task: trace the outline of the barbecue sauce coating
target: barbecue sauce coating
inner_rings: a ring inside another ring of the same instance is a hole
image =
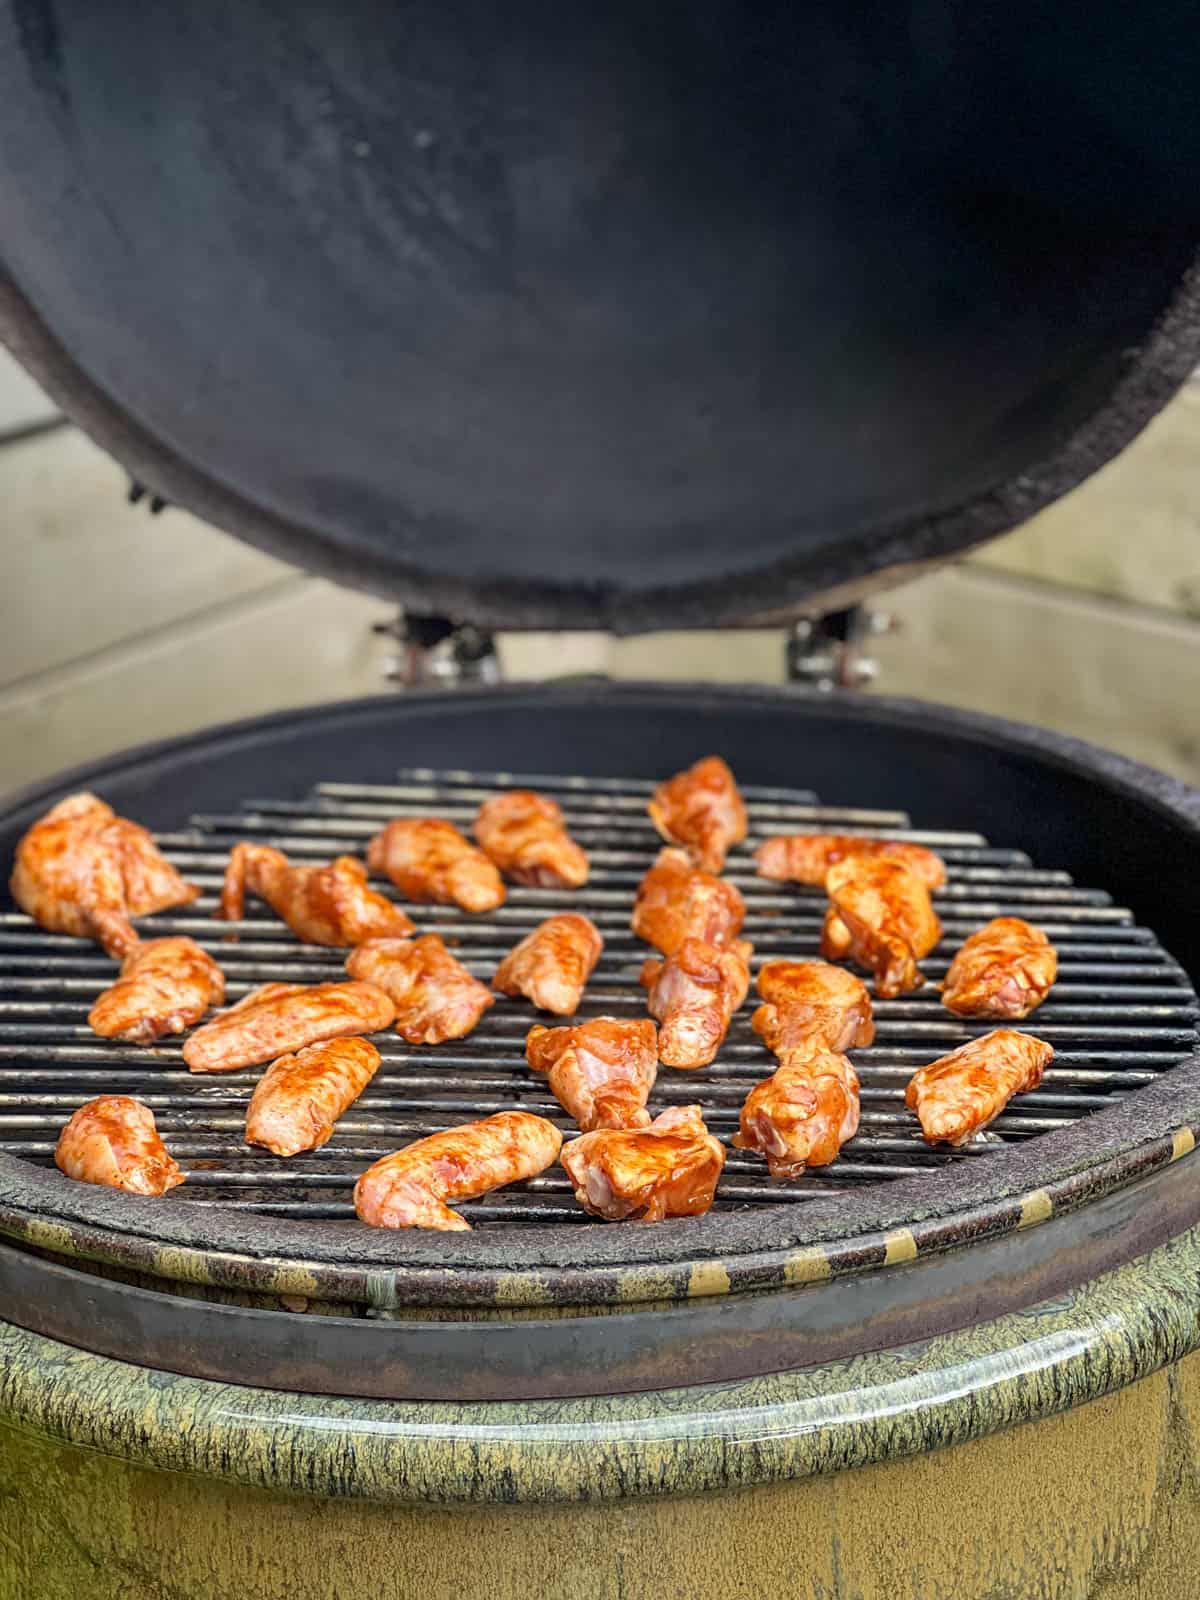
[[[551,1091],[584,1133],[603,1128],[634,1128],[648,1126],[650,1119],[645,1106],[657,1075],[657,1041],[655,1024],[648,1019],[626,1020],[602,1017],[571,1027],[548,1028],[536,1024],[527,1035],[526,1054],[530,1067],[547,1075]]]
[[[383,991],[366,982],[341,982],[309,986],[274,983],[259,987],[195,1032],[183,1043],[183,1058],[191,1071],[205,1073],[233,1071],[276,1059],[286,1053],[333,1038],[377,1032],[391,1025],[396,1007]]]
[[[701,1215],[710,1209],[726,1153],[719,1141],[708,1133],[699,1104],[668,1109],[642,1130],[604,1130],[587,1133],[564,1146],[559,1160],[572,1181],[578,1202],[588,1213],[618,1222],[637,1215],[645,1222],[656,1222],[668,1217]]]
[[[247,1110],[245,1142],[262,1146],[283,1158],[325,1145],[337,1121],[356,1100],[378,1070],[381,1058],[375,1046],[363,1038],[343,1038],[307,1046],[299,1051],[283,1055],[270,1066],[257,1085]]]
[[[433,1045],[467,1036],[496,1000],[486,986],[473,977],[446,947],[440,935],[432,934],[411,940],[389,939],[370,940],[352,951],[346,962],[347,973],[384,991],[396,1006],[395,1031],[411,1045]]]
[[[732,1142],[735,1147],[764,1154],[771,1177],[786,1178],[798,1176],[807,1168],[827,1165],[835,1160],[842,1145],[856,1134],[859,1121],[859,1082],[851,1062],[841,1053],[804,1051],[785,1057],[774,1074],[751,1089],[740,1114],[739,1131]]]
[[[574,1014],[580,1004],[586,984],[600,956],[604,939],[589,918],[576,914],[563,914],[548,918],[526,937],[502,960],[493,980],[493,988],[509,996],[525,995],[539,1009],[566,1016]]]
[[[908,842],[826,834],[810,835],[778,835],[762,843],[755,852],[758,876],[774,881],[789,881],[818,887],[823,886],[830,868],[851,857],[879,857],[897,860],[922,880],[930,890],[939,888],[947,881],[944,861],[928,848]]]
[[[1045,1000],[1057,976],[1057,953],[1044,933],[1018,917],[997,917],[966,940],[951,964],[943,986],[942,1003],[957,1015],[1015,1020],[1025,1017]]]
[[[199,888],[184,881],[161,854],[148,830],[115,814],[110,806],[86,791],[63,799],[27,831],[17,846],[10,886],[14,901],[42,927],[52,932],[97,940],[109,956],[122,960],[140,941],[130,919],[190,903],[200,894]]]
[[[385,874],[409,901],[454,904],[473,914],[493,911],[505,902],[506,890],[497,867],[451,823],[440,818],[402,818],[389,823],[368,845],[367,862],[370,872]]]
[[[854,975],[823,961],[796,961],[778,960],[765,963],[757,975],[757,990],[764,1002],[753,1014],[751,1024],[769,1050],[778,1056],[840,1051],[872,1044],[875,1033],[870,995],[864,983]]]
[[[721,758],[710,755],[656,787],[648,811],[659,834],[669,842],[683,846],[692,864],[705,872],[719,874],[723,868],[728,848],[746,838],[747,820],[745,807],[730,768]]]
[[[948,1055],[916,1071],[906,1089],[906,1106],[917,1113],[926,1142],[960,1145],[997,1117],[1014,1094],[1036,1090],[1054,1053],[1052,1045],[1016,1030],[997,1029],[964,1045]]]
[[[647,1010],[659,1022],[658,1045],[660,1063],[680,1069],[698,1068],[712,1063],[727,1032],[733,1015],[745,1000],[749,985],[748,963],[753,947],[743,940],[724,949],[689,938],[669,958],[644,962],[639,981],[648,989]]]
[[[326,866],[301,868],[290,863],[285,854],[271,847],[242,842],[233,847],[226,871],[217,917],[233,921],[243,918],[247,890],[264,900],[302,941],[330,947],[354,946],[372,937],[398,937],[412,932],[414,925],[404,912],[386,897],[368,887],[366,866],[356,858],[342,855]]]
[[[876,993],[881,997],[894,997],[920,988],[925,980],[916,963],[936,946],[943,933],[925,884],[898,860],[886,857],[851,857],[828,870],[825,884],[832,904],[822,935],[821,954],[830,960],[851,956],[860,964],[874,970]]]
[[[197,1023],[209,1008],[224,1003],[225,978],[217,962],[189,937],[169,937],[141,943],[124,959],[119,979],[98,997],[89,1014],[89,1025],[99,1036],[146,1044],[165,1035],[178,1034]]]
[[[185,1181],[179,1166],[168,1153],[158,1133],[151,1109],[139,1101],[127,1096],[105,1096],[94,1099],[76,1110],[60,1134],[55,1153],[55,1163],[66,1176],[76,1180],[115,1188],[137,1194],[159,1196]]]
[[[484,852],[506,877],[517,883],[538,887],[580,888],[587,883],[589,872],[588,856],[567,833],[561,809],[555,801],[529,790],[509,790],[491,797],[482,804],[475,823],[475,835]]]
[[[353,1195],[358,1218],[371,1226],[395,1228],[417,1227],[447,1231],[470,1231],[470,1224],[445,1203],[477,1198],[507,1184],[534,1177],[557,1160],[563,1137],[549,1121],[528,1113],[507,1112],[432,1135],[378,1161],[359,1177]]]
[[[637,891],[631,922],[634,933],[669,956],[676,952],[688,937],[716,946],[726,946],[734,941],[745,919],[745,904],[734,885],[692,867],[684,851],[665,847],[641,881]]]

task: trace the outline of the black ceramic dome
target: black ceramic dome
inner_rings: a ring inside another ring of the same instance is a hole
[[[1200,359],[1196,286],[1188,276],[1200,241],[1200,30],[1185,4],[983,5],[974,0],[569,5],[263,0],[152,7],[115,0],[0,0],[0,332],[61,403],[150,488],[288,560],[416,606],[499,624],[677,625],[751,618],[980,541],[1063,492],[1124,444]]]

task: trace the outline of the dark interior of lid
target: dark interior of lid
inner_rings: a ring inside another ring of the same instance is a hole
[[[90,429],[157,489],[289,559],[418,603],[497,622],[645,625],[726,620],[770,609],[885,566],[943,554],[990,534],[1078,480],[1158,408],[1200,350],[1184,280],[1200,239],[1200,31],[1185,4],[979,5],[970,0],[814,4],[570,5],[253,0],[180,7],[83,0],[0,0],[0,246],[11,282],[4,334]],[[1165,339],[1149,336],[1173,304]]]

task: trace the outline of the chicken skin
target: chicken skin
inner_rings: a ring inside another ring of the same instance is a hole
[[[366,1039],[349,1037],[311,1045],[297,1052],[285,1054],[273,1063],[256,1086],[247,1111],[245,1143],[264,1147],[282,1158],[325,1145],[337,1121],[361,1094],[380,1066],[380,1052]]]
[[[550,1090],[584,1133],[599,1129],[646,1127],[651,1122],[645,1106],[657,1075],[657,1042],[655,1024],[647,1019],[625,1020],[603,1017],[570,1027],[549,1028],[535,1024],[526,1038],[526,1057],[533,1070],[547,1074]]]
[[[396,1013],[393,1003],[382,990],[364,981],[307,985],[273,983],[258,988],[192,1034],[183,1047],[183,1059],[193,1073],[229,1072],[275,1060],[286,1053],[338,1037],[378,1032],[390,1025]]]
[[[404,818],[389,823],[368,845],[367,860],[369,871],[386,875],[409,902],[454,904],[471,913],[487,913],[499,907],[506,899],[506,890],[497,867],[450,822],[434,818]]]
[[[475,979],[447,948],[440,935],[430,934],[413,940],[373,939],[356,948],[347,959],[346,968],[350,975],[382,989],[396,1006],[395,1031],[411,1045],[433,1045],[467,1036],[496,1000],[486,985]]]
[[[763,1000],[750,1022],[767,1047],[782,1060],[800,1058],[803,1054],[840,1053],[848,1049],[869,1046],[874,1040],[871,1000],[865,985],[856,976],[824,961],[796,961],[778,960],[765,963],[758,973],[757,988]]]
[[[603,946],[602,935],[589,919],[579,914],[563,914],[549,918],[523,940],[502,960],[493,980],[494,989],[509,996],[524,995],[539,1009],[566,1016],[572,1015],[578,1008],[587,982],[597,962]]]
[[[773,1075],[752,1088],[741,1110],[739,1131],[732,1141],[736,1148],[756,1151],[765,1156],[771,1177],[788,1178],[799,1176],[807,1168],[828,1165],[836,1159],[841,1146],[857,1132],[860,1111],[858,1076],[847,1057],[835,1051],[788,1055]]]
[[[597,1130],[575,1139],[563,1148],[559,1160],[573,1183],[577,1202],[590,1213],[616,1222],[640,1214],[640,1221],[656,1222],[668,1217],[701,1215],[710,1209],[725,1160],[724,1146],[707,1131],[699,1104],[662,1112],[645,1130]]]
[[[942,858],[928,848],[912,843],[860,837],[821,834],[777,836],[767,840],[755,851],[758,875],[764,879],[795,882],[812,886],[823,886],[830,868],[852,857],[880,857],[899,861],[920,878],[931,891],[946,883],[946,868]]]
[[[942,1003],[956,1015],[1014,1020],[1024,1018],[1045,1000],[1057,976],[1057,953],[1043,932],[1018,917],[997,917],[966,940],[951,964],[943,985]]]
[[[233,921],[243,918],[247,890],[259,897],[305,942],[334,947],[353,946],[374,937],[401,937],[413,931],[414,924],[396,904],[368,887],[366,866],[357,858],[342,856],[322,867],[295,867],[282,852],[272,847],[242,842],[233,847],[225,876],[217,917]]]
[[[55,1152],[55,1163],[68,1178],[143,1195],[161,1195],[185,1181],[178,1164],[168,1153],[158,1133],[151,1109],[139,1101],[127,1096],[106,1096],[94,1099],[76,1110],[61,1132]]]
[[[73,794],[57,804],[26,832],[18,845],[10,885],[15,903],[44,928],[52,932],[96,940],[113,959],[124,959],[139,941],[130,919],[191,903],[201,891],[184,880],[161,854],[148,830],[115,814],[110,806],[88,792]]]
[[[224,1003],[225,978],[217,962],[189,937],[172,937],[139,943],[124,960],[118,980],[98,997],[89,1014],[89,1025],[98,1035],[147,1045],[163,1035],[179,1034],[198,1022],[209,1008]]]
[[[470,1224],[445,1203],[475,1199],[505,1185],[538,1175],[557,1160],[563,1137],[549,1121],[526,1112],[505,1112],[424,1138],[376,1162],[359,1177],[353,1193],[357,1216],[370,1226],[394,1228],[418,1227],[446,1231],[470,1231]]]
[[[729,847],[745,839],[747,830],[746,810],[731,770],[721,758],[711,755],[656,787],[648,808],[656,830],[666,841],[683,847],[693,865],[710,874],[721,873]]]
[[[1013,1095],[1037,1089],[1054,1052],[1051,1045],[1034,1037],[1010,1029],[997,1029],[964,1045],[948,1055],[916,1071],[906,1089],[906,1105],[917,1114],[926,1142],[960,1145],[998,1116]]]
[[[509,790],[491,797],[482,804],[475,823],[475,837],[485,853],[506,877],[519,884],[548,888],[580,888],[588,882],[589,865],[586,853],[567,833],[561,809],[556,801],[528,790]]]
[[[829,960],[849,956],[874,971],[876,994],[891,998],[919,988],[925,982],[917,964],[940,941],[942,930],[924,882],[899,861],[885,857],[850,857],[830,869],[825,882],[832,905],[822,936],[821,954]]]
[[[639,981],[648,989],[647,1010],[659,1022],[658,1041],[660,1063],[683,1070],[710,1065],[727,1033],[733,1015],[745,1000],[749,986],[748,961],[753,947],[743,940],[723,949],[689,938],[666,960],[648,960],[643,966]]]
[[[711,945],[725,946],[734,941],[745,919],[745,906],[738,889],[724,880],[693,868],[683,850],[668,848],[663,849],[638,886],[631,922],[634,933],[669,956],[675,953],[686,939],[693,938]]]

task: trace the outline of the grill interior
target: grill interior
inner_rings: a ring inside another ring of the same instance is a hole
[[[902,1101],[913,1070],[990,1027],[946,1013],[934,988],[903,999],[876,1001],[877,1041],[853,1055],[862,1085],[862,1128],[834,1166],[789,1183],[770,1180],[760,1159],[731,1151],[714,1207],[728,1212],[803,1201],[985,1155],[1004,1141],[1029,1139],[1101,1109],[1190,1056],[1196,1045],[1196,995],[1178,962],[1102,890],[1075,886],[1066,872],[1035,866],[1021,850],[994,847],[978,834],[917,829],[903,812],[822,807],[813,794],[793,789],[742,786],[750,817],[749,845],[730,853],[726,874],[745,895],[755,959],[816,956],[824,903],[821,891],[757,879],[748,848],[771,833],[830,830],[911,839],[939,850],[950,879],[934,898],[946,929],[943,944],[922,968],[936,982],[962,939],[996,914],[1022,915],[1042,927],[1058,947],[1061,977],[1050,998],[1024,1026],[1055,1045],[1056,1055],[1038,1092],[1016,1099],[985,1135],[958,1151],[930,1151]],[[524,1035],[538,1015],[525,1001],[501,999],[468,1039],[437,1047],[411,1048],[393,1034],[377,1037],[384,1066],[323,1149],[285,1161],[243,1145],[245,1104],[263,1068],[209,1078],[186,1072],[177,1040],[146,1049],[98,1039],[87,1027],[86,1012],[115,969],[94,945],[42,932],[20,913],[0,916],[0,1151],[50,1166],[58,1131],[76,1106],[100,1093],[132,1093],[149,1104],[188,1181],[176,1194],[194,1206],[221,1206],[301,1218],[350,1218],[352,1181],[377,1157],[444,1127],[515,1106],[549,1116],[568,1134],[576,1130],[523,1060]],[[644,810],[653,781],[411,769],[390,786],[321,783],[302,801],[249,800],[239,814],[194,816],[187,830],[158,835],[165,852],[205,893],[192,908],[151,919],[154,934],[191,933],[215,955],[227,973],[230,1002],[268,980],[320,981],[344,977],[344,953],[302,944],[258,902],[242,924],[215,923],[211,918],[228,849],[241,837],[273,843],[301,862],[355,852],[391,816],[439,815],[468,828],[480,801],[500,787],[529,786],[555,794],[592,862],[591,882],[582,892],[510,888],[505,907],[485,918],[434,905],[411,908],[420,931],[440,931],[471,971],[486,981],[511,945],[556,909],[584,910],[604,932],[605,948],[579,1016],[644,1012],[638,973],[648,950],[628,928],[633,891],[661,844]],[[728,1141],[747,1090],[772,1070],[773,1060],[750,1029],[753,997],[737,1016],[715,1065],[692,1073],[661,1068],[650,1109],[699,1100],[712,1132]],[[462,1209],[476,1226],[517,1226],[566,1221],[597,1225],[575,1205],[565,1174],[558,1168]]]

